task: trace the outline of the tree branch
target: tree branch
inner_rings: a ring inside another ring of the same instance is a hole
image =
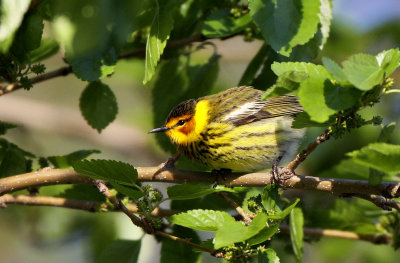
[[[316,140],[308,145],[307,149],[301,151],[296,157],[296,158],[287,165],[287,169],[291,172],[293,173],[300,163],[304,161],[311,152],[313,152],[318,145],[319,145],[330,138],[330,131],[327,129],[322,135],[318,136]]]
[[[322,229],[316,228],[304,227],[303,230],[304,230],[304,234],[310,236],[315,236],[332,237],[345,239],[358,240],[366,241],[371,242],[375,244],[387,244],[392,242],[393,241],[391,237],[387,235],[364,235],[358,234],[354,232],[340,230],[328,229]],[[281,224],[280,229],[282,232],[289,233],[290,229],[291,228],[287,225]]]
[[[103,209],[114,212],[115,211],[122,211],[116,209],[108,210],[111,209],[107,203],[98,202],[94,201],[78,200],[69,199],[60,197],[44,196],[37,196],[17,195],[5,194],[2,196],[0,196],[0,207],[5,207],[9,204],[19,205],[40,206],[48,206],[74,209],[87,211],[90,212],[96,212],[103,211]],[[157,217],[161,217],[170,216],[177,213],[176,211],[163,209],[159,208],[155,208],[151,213],[152,216]],[[133,213],[138,213],[138,207],[134,204],[126,204],[127,209]]]
[[[226,200],[228,204],[232,206],[245,221],[246,225],[248,225],[251,223],[252,219],[252,217],[240,206],[234,200],[230,198],[226,192],[219,192],[217,194]]]
[[[7,204],[38,206],[49,206],[82,210],[92,212],[101,211],[101,208],[108,208],[106,203],[92,201],[74,200],[59,197],[41,196],[33,196],[19,195],[15,196],[10,194],[6,194],[0,197],[0,207],[6,207]],[[377,244],[387,244],[393,241],[391,237],[386,235],[361,235],[354,232],[330,229],[321,229],[308,227],[304,227],[304,233],[308,236],[320,236],[356,240],[368,241]],[[175,210],[160,209],[156,208],[151,214],[156,217],[161,217],[170,216],[180,212]],[[177,238],[165,233],[163,234],[157,232],[156,230],[155,234],[178,241],[179,242],[188,244],[186,239],[184,243],[175,239]],[[126,204],[127,209],[133,213],[137,213],[138,209],[136,205],[132,204]],[[285,233],[289,233],[289,226],[281,223],[280,230]],[[195,247],[205,251],[204,249],[197,247],[200,246],[194,243]],[[107,210],[112,212],[116,211],[120,212],[122,210]],[[213,251],[207,251],[205,252],[213,253]]]
[[[400,183],[390,182],[383,182],[376,185],[370,185],[368,181],[332,178],[325,178],[297,175],[286,171],[287,177],[282,180],[282,184],[288,188],[307,190],[312,190],[326,192],[337,195],[348,194],[367,194],[380,195],[389,198],[400,197]],[[0,194],[2,194],[32,187],[61,184],[78,184],[82,183],[93,184],[93,180],[77,173],[72,169],[44,169],[35,172],[6,177],[0,179]],[[179,183],[205,181],[214,182],[215,178],[209,172],[202,172],[188,171],[176,168],[171,168],[161,169],[158,167],[137,167],[139,182],[156,182]],[[259,187],[274,183],[270,172],[259,173],[233,173],[226,175],[224,183],[228,187],[243,186],[252,186]]]
[[[395,200],[389,199],[382,196],[371,194],[363,194],[360,193],[356,194],[350,194],[350,196],[352,196],[364,199],[373,203],[377,206],[385,210],[392,211],[392,207],[393,208],[400,211],[400,202]]]

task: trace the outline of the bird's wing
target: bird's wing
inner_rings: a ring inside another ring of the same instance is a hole
[[[231,111],[224,116],[223,115],[222,121],[231,123],[235,125],[241,125],[257,121],[263,119],[279,117],[284,116],[293,116],[303,110],[296,96],[288,95],[281,96],[272,98],[264,101],[261,100],[261,92],[252,101],[244,102],[237,106]]]

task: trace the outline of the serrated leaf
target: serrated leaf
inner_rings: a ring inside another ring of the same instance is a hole
[[[297,204],[297,203],[301,200],[297,198],[289,203],[287,207],[282,211],[277,213],[269,214],[268,215],[268,219],[281,220],[285,218],[285,217],[289,215],[289,214],[292,210]]]
[[[2,0],[0,8],[0,14],[1,12],[0,21],[0,53],[6,53],[11,45],[16,31],[22,22],[25,12],[27,11],[31,1],[29,0]]]
[[[155,72],[156,67],[165,47],[171,31],[173,27],[173,10],[170,9],[174,6],[169,3],[159,6],[158,0],[156,0],[156,5],[155,14],[151,25],[149,33],[147,37],[146,49],[145,68],[145,76],[143,82],[145,84],[150,81],[153,76]]]
[[[12,129],[18,127],[17,125],[6,122],[0,121],[0,135],[4,135],[7,131],[7,130]]]
[[[324,93],[325,87],[334,85],[330,81],[322,78],[310,78],[300,84],[298,95],[300,103],[303,107],[304,111],[310,116],[311,120],[321,123],[328,121],[330,116],[337,111],[328,106],[326,102]]]
[[[278,1],[268,0],[251,0],[249,3],[250,14],[258,25],[264,38],[272,47],[277,52],[285,56],[289,56],[293,47],[307,43],[314,35],[318,30],[320,7],[320,1],[308,1],[304,0],[300,1],[301,7],[290,0],[282,0]]]
[[[129,164],[112,160],[106,160],[95,159],[91,160],[85,160],[74,162],[72,165],[76,172],[80,174],[85,175],[92,178],[97,179],[103,180],[129,186],[135,186],[137,178],[137,172],[135,168]]]
[[[338,85],[334,85],[331,81],[324,81],[324,90],[325,102],[328,107],[332,109],[337,111],[350,108],[356,104],[360,99],[362,95],[362,91],[352,87],[343,87]]]
[[[3,138],[0,138],[0,146],[5,149],[15,149],[17,151],[21,152],[21,153],[24,157],[35,158],[36,156],[30,152],[24,150],[17,145],[11,142],[10,142]]]
[[[208,38],[220,38],[229,36],[235,34],[239,32],[249,25],[252,21],[251,15],[247,14],[237,18],[231,17],[229,9],[217,9],[208,15],[202,26],[201,31],[202,35]]]
[[[66,155],[58,156],[51,156],[46,158],[52,163],[55,168],[66,168],[72,166],[72,163],[79,160],[87,158],[89,156],[94,153],[100,153],[100,151],[98,150],[79,150]]]
[[[193,183],[188,183],[176,185],[167,188],[167,192],[169,199],[174,200],[182,200],[198,198],[207,195],[214,193],[225,191],[226,192],[236,192],[231,188],[225,187],[220,185],[215,187],[214,183],[196,182],[191,182]]]
[[[26,172],[26,161],[23,153],[14,148],[10,147],[11,148],[4,148],[0,149],[0,155],[4,156],[2,160],[1,159],[0,170],[0,178],[9,176],[14,175],[21,174]]]
[[[275,251],[271,248],[268,248],[263,251],[259,251],[257,255],[257,263],[279,263],[280,261],[280,260]]]
[[[318,122],[312,121],[309,115],[305,112],[301,112],[297,114],[296,115],[293,122],[292,123],[292,128],[294,128],[299,129],[309,127],[327,127],[335,122],[335,118],[331,116],[328,121],[320,123]]]
[[[326,57],[323,57],[322,60],[325,67],[335,80],[339,81],[340,82],[346,82],[348,81],[346,76],[342,68],[334,61]]]
[[[329,74],[325,67],[311,63],[301,62],[276,62],[272,64],[271,68],[276,75],[280,76],[287,72],[301,72],[306,73],[308,77],[313,78],[329,78]],[[304,76],[301,80],[305,80]]]
[[[400,145],[396,145],[384,143],[372,143],[358,150],[346,154],[349,156],[356,162],[364,166],[390,173],[391,172],[400,172]]]
[[[264,189],[262,195],[261,194],[262,200],[262,204],[266,212],[281,212],[281,205],[282,201],[279,194],[279,189],[276,185],[272,184],[271,185],[267,185]]]
[[[278,223],[276,224],[272,224],[268,226],[265,226],[260,232],[249,239],[248,238],[247,243],[251,246],[259,244],[264,242],[268,240],[274,235],[276,234],[279,229],[279,225]]]
[[[39,47],[41,40],[44,26],[43,22],[43,18],[41,16],[36,10],[25,15],[24,19],[20,27],[16,33],[14,39],[12,46],[10,50],[17,59],[22,63],[26,62],[30,62],[27,53]]]
[[[201,263],[202,254],[191,247],[185,244],[179,243],[169,239],[163,239],[161,249],[161,256],[160,263],[171,263],[180,262],[184,259],[185,262]],[[184,239],[190,239],[192,243],[200,244],[200,239],[196,232],[190,229],[174,225],[173,228],[172,235],[174,235]]]
[[[382,129],[377,141],[380,142],[387,142],[389,141],[391,136],[393,132],[396,127],[396,123],[394,122],[391,123],[386,125],[382,128]]]
[[[226,212],[210,210],[202,210],[192,210],[174,215],[168,218],[168,221],[172,223],[194,229],[198,230],[209,231],[216,231],[223,225],[230,223],[234,223],[236,222],[234,218]]]
[[[263,44],[257,53],[253,58],[248,65],[239,82],[238,86],[248,86],[252,84],[253,80],[263,64],[269,54],[270,48],[267,44]]]
[[[122,240],[117,240],[110,244],[101,254],[98,258],[98,263],[105,263],[114,262],[117,258],[119,263],[136,263],[138,259],[141,247],[141,240],[124,240],[120,239]]]
[[[78,184],[74,185],[70,186],[72,187],[66,189],[62,192],[55,196],[66,198],[69,199],[78,200],[91,201],[104,202],[105,200],[105,196],[101,194],[95,186],[86,184]]]
[[[392,49],[383,51],[379,53],[376,57],[377,60],[380,67],[384,70],[385,74],[385,78],[391,75],[399,66],[400,60],[400,53],[398,48],[394,49]]]
[[[117,55],[114,49],[111,49],[106,52],[102,54],[94,53],[90,53],[80,56],[76,58],[74,57],[70,58],[69,54],[70,53],[66,52],[66,59],[70,65],[73,71],[79,79],[87,81],[95,81],[101,79],[110,75],[114,72],[115,66],[117,59]],[[108,60],[105,59],[105,53],[107,56]]]
[[[118,106],[116,101],[116,97],[108,85],[101,83],[103,82],[96,81],[88,84],[88,85],[82,93],[80,100],[80,109],[82,114],[90,126],[94,128],[99,132],[102,130],[110,123],[114,120],[118,112]]]
[[[217,249],[221,248],[225,246],[231,245],[235,243],[244,241],[251,238],[256,235],[266,227],[268,216],[264,213],[259,213],[251,222],[247,228],[244,224],[236,221],[232,222],[230,221],[220,226],[216,232],[214,240],[214,247]]]
[[[304,222],[303,213],[301,209],[302,208],[295,208],[291,211],[290,216],[290,221],[289,219],[290,228],[290,234],[292,246],[297,262],[302,262],[303,256],[303,235],[304,237],[303,228]]]
[[[28,57],[30,58],[30,62],[33,63],[41,61],[52,56],[58,52],[59,51],[59,47],[58,43],[54,40],[49,38],[43,38],[40,43],[39,47],[33,50],[28,53]]]
[[[379,65],[377,60],[374,56],[366,54],[357,54],[352,56],[348,59],[342,63],[343,67],[343,71],[350,83],[359,89],[364,91],[372,89],[373,87],[381,82],[384,75],[384,72]]]

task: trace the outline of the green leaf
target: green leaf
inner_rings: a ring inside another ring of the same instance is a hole
[[[7,130],[12,129],[18,127],[17,125],[6,122],[0,121],[0,135],[2,135],[6,134]]]
[[[247,228],[244,224],[240,222],[234,221],[230,221],[225,223],[219,227],[216,233],[214,240],[214,247],[217,249],[221,248],[225,246],[231,245],[235,243],[244,241],[256,235],[266,227],[268,216],[264,213],[259,213],[251,222]]]
[[[385,78],[391,75],[399,66],[400,60],[400,53],[398,48],[394,49],[392,49],[383,51],[379,53],[376,57],[377,60],[380,67],[384,70],[385,74]]]
[[[12,43],[15,33],[22,22],[24,17],[25,12],[27,11],[31,1],[29,0],[1,0],[0,12],[1,16],[0,17],[0,53],[6,53],[10,47]]]
[[[0,138],[0,146],[5,149],[14,149],[22,153],[24,157],[35,158],[36,156],[30,152],[26,151],[22,149],[18,146],[15,144],[10,142],[3,138]]]
[[[282,211],[277,213],[269,214],[268,213],[268,217],[269,219],[280,220],[284,219],[292,210],[297,204],[297,203],[301,200],[297,198],[289,203],[287,207]]]
[[[297,262],[302,262],[303,256],[303,235],[304,237],[303,228],[304,222],[303,213],[301,209],[302,208],[295,208],[291,211],[290,216],[290,221],[289,219],[290,228],[290,234],[292,246]]]
[[[384,143],[372,143],[358,150],[346,154],[349,156],[356,162],[364,166],[390,173],[391,172],[400,172],[400,145],[395,145]]]
[[[92,53],[85,54],[80,56],[76,58],[70,58],[69,53],[66,53],[66,58],[76,76],[82,80],[89,81],[95,81],[101,79],[110,75],[114,72],[115,64],[117,60],[117,55],[114,49],[111,48],[102,54]]]
[[[328,72],[324,67],[320,65],[316,65],[312,63],[298,62],[276,62],[272,64],[271,68],[276,75],[280,76],[288,72],[301,72],[306,73],[309,78],[324,78],[322,79],[329,78],[329,75],[330,76]],[[303,81],[306,79],[303,75],[299,80],[299,81]]]
[[[83,92],[80,98],[80,109],[82,114],[90,126],[94,128],[99,132],[103,129],[110,123],[114,120],[118,112],[118,106],[116,101],[116,97],[108,85],[102,83],[102,82],[97,81],[89,83]]]
[[[343,67],[343,71],[350,83],[359,89],[364,91],[372,89],[373,87],[381,82],[384,75],[384,72],[379,65],[377,60],[374,56],[366,54],[357,54],[352,56],[348,59],[342,63]]]
[[[174,200],[181,200],[192,199],[211,194],[223,191],[228,192],[236,192],[232,188],[226,187],[220,185],[215,187],[214,183],[196,182],[186,183],[172,186],[167,188],[167,192],[169,199]]]
[[[267,57],[270,52],[270,47],[266,44],[262,45],[262,46],[254,57],[248,65],[239,82],[238,86],[248,86],[252,84],[253,80],[263,64]]]
[[[139,253],[141,248],[141,240],[124,240],[120,239],[122,240],[117,240],[110,244],[101,254],[98,259],[98,263],[105,263],[114,262],[117,258],[119,263],[134,263],[138,262]]]
[[[88,176],[94,179],[98,179],[116,183],[129,186],[135,186],[137,178],[137,172],[135,168],[129,164],[112,160],[85,160],[74,162],[72,165],[76,172],[80,174]]]
[[[273,71],[272,72],[271,66],[274,62],[280,59],[279,54],[274,51],[269,47],[269,52],[267,57],[263,64],[259,74],[254,79],[251,85],[258,89],[262,90],[266,90],[270,87],[275,83],[277,78]]]
[[[227,9],[218,9],[212,12],[207,17],[201,29],[201,34],[208,38],[221,38],[233,35],[241,31],[251,23],[252,19],[250,15],[246,14],[238,18],[235,18],[230,15],[230,10],[226,8]]]
[[[145,193],[144,192],[139,190],[133,189],[130,187],[114,182],[110,182],[110,183],[118,192],[123,194],[131,198],[132,199],[137,201],[137,200],[145,195]]]
[[[346,76],[342,68],[334,61],[326,57],[323,57],[322,60],[325,67],[332,76],[333,78],[334,79],[340,82],[346,82],[348,81]]]
[[[98,150],[79,150],[66,155],[58,156],[51,156],[47,158],[53,165],[56,168],[67,168],[72,166],[73,162],[83,159],[87,158],[89,156],[94,153],[100,153],[100,151]]]
[[[329,85],[330,86],[334,85],[330,81],[322,78],[310,78],[305,81],[301,83],[298,94],[299,100],[305,112],[309,115],[311,120],[321,123],[328,121],[330,116],[337,111],[329,107],[326,102],[324,93],[325,89],[329,89]]]
[[[279,189],[276,185],[272,184],[265,187],[261,197],[262,197],[262,203],[264,208],[268,213],[271,212],[281,212],[281,205],[282,201],[279,194]]]
[[[28,53],[28,57],[30,58],[30,62],[33,63],[41,61],[52,56],[58,52],[59,51],[59,47],[58,43],[54,40],[49,38],[43,38],[40,43],[39,47],[33,50]]]
[[[171,263],[180,262],[184,259],[185,262],[201,263],[202,254],[196,251],[191,247],[185,244],[179,243],[175,241],[168,239],[163,239],[161,249],[161,258],[160,263]],[[188,239],[192,242],[198,244],[200,243],[200,239],[195,231],[190,229],[174,225],[173,228],[172,235],[174,235],[184,239]]]
[[[275,251],[271,248],[268,248],[263,251],[259,251],[257,255],[257,263],[279,263],[280,261],[280,260],[277,255]]]
[[[292,123],[292,128],[294,128],[299,129],[309,127],[327,127],[335,122],[335,118],[331,116],[328,121],[320,123],[318,122],[312,121],[309,115],[305,112],[301,112],[297,114],[296,115],[293,122]]]
[[[165,4],[160,7],[158,1],[159,0],[155,0],[156,4],[155,14],[153,19],[149,33],[147,37],[146,49],[145,68],[145,76],[143,82],[145,84],[150,81],[153,76],[155,72],[155,69],[162,54],[166,45],[168,38],[169,40],[170,33],[173,27],[173,8],[172,1],[169,1]]]
[[[66,189],[62,192],[55,196],[76,200],[91,201],[101,202],[105,202],[105,196],[101,194],[95,186],[86,184],[77,184],[75,185],[70,186],[72,187]]]
[[[8,147],[10,148],[4,148],[0,149],[0,155],[4,156],[1,162],[0,167],[0,178],[9,176],[14,175],[25,173],[26,171],[27,166],[25,158],[23,152],[19,151],[19,150],[13,147]]]
[[[220,211],[208,210],[202,210],[192,210],[174,215],[168,218],[168,221],[172,223],[194,229],[198,230],[209,231],[216,231],[222,226],[226,224],[232,224],[236,223],[235,219],[232,216],[225,212]]]
[[[369,175],[368,180],[369,184],[374,185],[376,185],[382,182],[382,179],[385,174],[384,172],[371,168],[369,170]]]
[[[301,4],[297,5],[292,0],[282,0],[278,1],[268,0],[251,0],[249,3],[250,14],[258,25],[264,38],[272,47],[277,52],[285,56],[289,56],[293,47],[307,43],[315,34],[318,30],[320,7],[320,1],[314,1],[300,0]]]
[[[247,241],[250,246],[256,245],[264,242],[268,240],[274,235],[276,234],[279,229],[279,225],[277,222],[276,224],[272,224],[268,226],[265,226],[260,232],[249,239]]]
[[[397,123],[393,122],[392,123],[385,125],[382,129],[377,141],[380,142],[389,142],[391,136],[396,126],[396,124]]]
[[[343,87],[338,85],[334,85],[331,81],[324,81],[324,90],[325,102],[328,107],[332,109],[337,111],[350,108],[356,104],[360,99],[362,95],[362,91],[352,87]]]
[[[43,18],[41,16],[38,11],[34,11],[28,13],[25,17],[20,27],[16,33],[11,49],[12,54],[17,57],[20,62],[29,62],[29,58],[27,55],[28,52],[33,50],[39,47],[41,40],[44,26],[43,22]]]

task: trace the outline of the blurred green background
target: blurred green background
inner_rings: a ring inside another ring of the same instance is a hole
[[[155,166],[168,157],[156,144],[155,138],[146,132],[153,128],[151,89],[142,85],[144,73],[144,61],[137,59],[119,61],[112,76],[104,80],[113,90],[118,100],[119,112],[116,120],[100,134],[88,126],[79,111],[79,97],[86,84],[73,76],[61,77],[35,85],[31,91],[19,91],[0,97],[0,119],[22,125],[6,134],[9,140],[39,156],[60,155],[81,149],[99,149],[103,152],[94,158],[114,159],[129,162],[136,166]],[[58,208],[40,207],[25,207],[9,205],[7,209],[0,209],[0,263],[27,262],[92,262],[96,254],[114,238],[139,239],[144,233],[134,227],[126,216],[119,214],[95,214]],[[329,40],[322,54],[339,62],[351,55],[359,52],[375,54],[385,49],[400,47],[400,5],[398,0],[355,0],[351,1],[337,0],[332,2],[334,7],[334,17]],[[305,244],[304,262],[398,262],[399,252],[386,245],[375,245],[367,243],[329,238],[324,238],[318,241]],[[337,164],[344,153],[376,140],[380,130],[376,127],[366,127],[338,140],[331,140],[321,146],[305,163],[300,169],[300,174],[317,175]],[[215,42],[221,57],[216,89],[224,89],[236,86],[244,70],[259,48],[261,44],[256,42],[248,43],[239,38],[233,38],[228,40]],[[384,123],[400,122],[400,96],[386,96],[375,108],[363,110],[363,115],[372,117],[377,114],[384,116]],[[160,247],[151,236],[144,236],[139,262],[158,262]],[[296,194],[304,198],[306,205],[326,207],[333,204],[332,196],[318,193],[305,192]],[[294,258],[282,242],[276,242],[272,244],[283,262],[294,262]],[[61,53],[45,62],[48,72],[64,65]],[[304,143],[311,141],[322,130],[310,129]],[[211,51],[196,52],[196,59],[207,59]],[[396,128],[391,142],[400,144],[399,128]],[[398,70],[394,75],[396,86],[400,81],[400,73]],[[215,262],[215,258],[205,255],[203,262]],[[54,190],[44,187],[40,193]],[[45,34],[51,35],[51,31],[46,27]],[[58,186],[62,189],[69,186]]]

